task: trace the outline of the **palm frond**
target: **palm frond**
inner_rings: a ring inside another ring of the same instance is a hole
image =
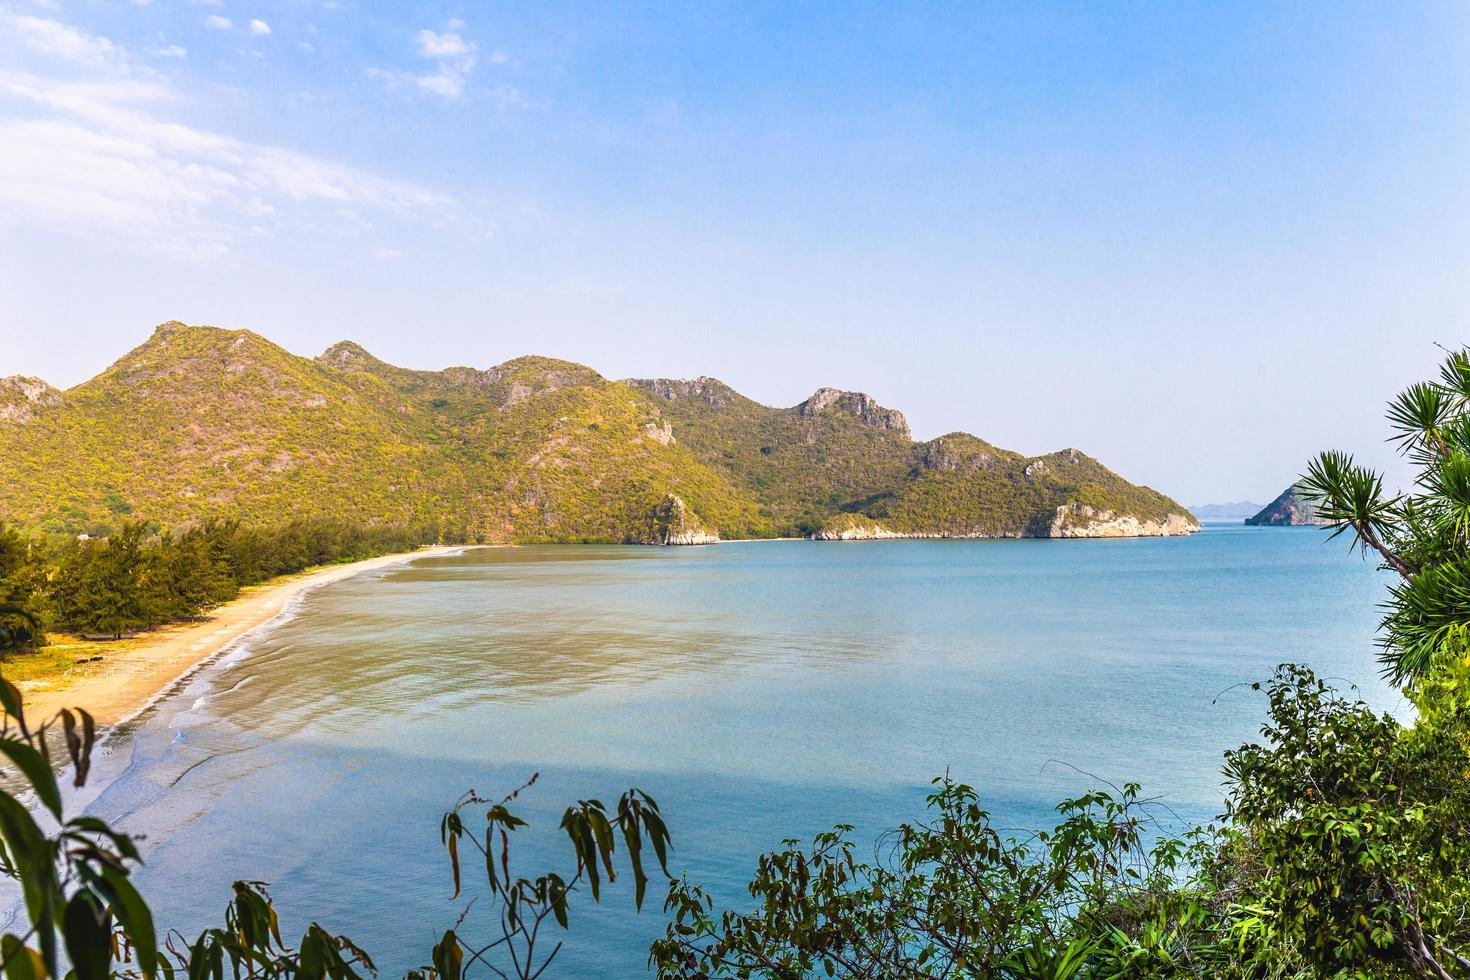
[[[1463,348],[1448,355],[1441,367],[1441,379],[1440,384],[1452,398],[1456,408],[1462,408],[1470,403],[1470,352]]]
[[[1451,397],[1444,388],[1431,382],[1421,382],[1411,386],[1397,396],[1389,405],[1387,417],[1396,434],[1390,440],[1399,444],[1400,451],[1411,456],[1417,462],[1428,462],[1443,451],[1442,429],[1452,414]]]

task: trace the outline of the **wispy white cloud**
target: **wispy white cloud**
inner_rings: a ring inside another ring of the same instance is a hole
[[[228,18],[218,14],[211,14],[205,18],[204,25],[210,29],[221,30],[227,30],[233,28],[233,22]]]
[[[57,20],[0,11],[0,24],[5,24],[17,39],[28,48],[41,54],[58,57],[79,64],[94,67],[122,67],[125,63],[125,53],[122,47],[103,36],[89,34]]]
[[[427,29],[419,31],[414,37],[419,53],[424,57],[440,60],[460,58],[473,55],[477,47],[457,33],[448,32],[441,34]]]
[[[424,28],[414,35],[414,45],[418,56],[437,62],[436,70],[429,72],[399,71],[374,67],[368,69],[368,75],[391,89],[407,89],[454,100],[463,97],[468,79],[477,62],[477,45],[459,33],[465,25],[461,20],[450,20],[444,33]]]
[[[252,19],[249,23],[249,30],[253,35],[262,36],[270,35],[272,32],[271,28],[265,21],[258,19]]]
[[[387,261],[399,258],[403,255],[402,250],[385,246],[379,246],[374,249],[374,256],[380,260]]]
[[[5,14],[26,46],[89,76],[80,80],[0,68],[0,194],[0,222],[32,222],[53,229],[113,233],[138,246],[181,257],[206,258],[226,253],[241,238],[294,225],[330,228],[358,235],[371,226],[358,212],[439,223],[456,220],[452,199],[432,190],[286,148],[257,144],[176,120],[192,106],[192,98],[159,73],[150,72],[119,45],[59,23]],[[156,57],[184,57],[184,49],[171,46],[151,52]]]
[[[158,57],[174,59],[183,59],[187,57],[187,49],[177,44],[169,44],[156,49],[152,52]]]

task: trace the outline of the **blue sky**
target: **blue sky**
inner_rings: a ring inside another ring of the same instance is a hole
[[[1470,298],[1470,7],[1445,4],[524,5],[243,0],[0,0],[0,373],[35,374],[66,387],[95,374],[166,318],[253,329],[304,355],[347,337],[404,366],[489,365],[529,351],[582,360],[612,377],[714,375],[768,404],[794,404],[822,384],[863,390],[906,412],[920,437],[961,429],[1032,454],[1074,445],[1186,502],[1274,496],[1317,448],[1344,447],[1384,463],[1382,401],[1436,365],[1435,343],[1463,343]]]

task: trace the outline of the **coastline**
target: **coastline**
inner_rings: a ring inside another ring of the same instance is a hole
[[[380,556],[346,564],[322,566],[243,590],[239,597],[216,608],[203,620],[160,627],[107,657],[99,671],[78,676],[18,681],[29,721],[38,722],[49,718],[63,707],[82,707],[93,715],[99,727],[118,724],[145,708],[160,694],[180,678],[226,649],[246,634],[273,621],[288,610],[293,600],[307,591],[368,571],[424,557],[457,553],[476,545],[445,545]]]

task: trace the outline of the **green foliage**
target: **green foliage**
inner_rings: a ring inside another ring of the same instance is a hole
[[[0,790],[0,876],[17,884],[23,903],[14,927],[0,935],[0,968],[8,980],[41,980],[62,976],[63,956],[70,965],[67,980],[236,980],[244,976],[269,980],[358,980],[377,971],[369,954],[351,940],[312,922],[293,948],[283,941],[277,912],[263,882],[236,880],[220,926],[205,928],[192,942],[175,930],[160,938],[149,904],[130,879],[141,858],[135,839],[91,815],[67,816],[51,755],[53,743],[64,748],[75,788],[85,786],[98,733],[89,713],[65,709],[35,729],[28,725],[18,689],[0,677],[0,762],[9,781]],[[616,853],[621,840],[634,882],[634,906],[641,907],[649,878],[643,847],[650,846],[665,878],[670,837],[655,800],[635,788],[624,794],[610,813],[599,800],[582,800],[567,808],[561,822],[575,861],[566,874],[544,873],[532,879],[512,875],[510,833],[528,825],[509,808],[527,785],[492,804],[470,791],[443,817],[441,833],[450,861],[456,899],[461,893],[460,851],[468,844],[479,852],[477,864],[486,869],[487,890],[478,897],[497,909],[501,935],[481,944],[461,933],[464,913],[433,947],[429,964],[408,974],[409,980],[462,980],[475,966],[495,976],[529,979],[541,976],[560,950],[560,941],[538,944],[547,919],[566,930],[571,903],[582,886],[599,902],[603,883],[612,884],[619,874]],[[483,831],[469,831],[469,812],[486,805]],[[34,795],[42,819],[19,798],[26,791]]]
[[[658,411],[641,392],[571,363],[528,356],[483,372],[464,368],[429,373],[399,369],[376,360],[356,345],[340,344],[316,360],[298,357],[251,333],[165,323],[150,339],[104,372],[18,420],[0,420],[0,519],[51,534],[109,536],[128,518],[180,527],[208,519],[237,519],[256,527],[325,518],[366,526],[438,524],[454,537],[474,541],[638,541],[646,531],[652,510],[669,493],[677,493],[698,517],[727,536],[769,536],[772,526],[754,503],[680,444],[661,440]]]
[[[562,946],[559,940],[547,940],[541,929],[550,921],[564,931],[570,925],[570,904],[578,889],[586,884],[594,902],[600,901],[604,875],[609,885],[617,880],[615,856],[621,838],[635,885],[635,907],[641,909],[649,880],[643,855],[643,844],[651,845],[660,870],[666,876],[670,837],[655,800],[635,788],[627,791],[611,813],[598,799],[579,801],[565,811],[559,825],[572,847],[575,863],[567,873],[545,872],[533,878],[515,876],[511,869],[511,835],[528,824],[509,809],[518,796],[537,781],[534,775],[528,783],[496,802],[469,791],[441,820],[441,836],[450,860],[456,900],[462,893],[461,852],[467,843],[478,855],[477,865],[485,867],[487,891],[481,895],[496,909],[499,934],[481,943],[461,934],[459,925],[445,932],[432,951],[431,963],[409,974],[408,980],[458,980],[477,963],[497,976],[538,977],[549,967]],[[484,832],[472,833],[465,823],[467,810],[484,805]]]
[[[1334,536],[1347,533],[1363,552],[1373,551],[1401,579],[1393,588],[1382,635],[1384,674],[1416,695],[1427,687],[1459,686],[1470,670],[1466,611],[1470,606],[1470,354],[1462,350],[1447,356],[1438,379],[1413,384],[1392,402],[1387,415],[1400,450],[1417,470],[1413,488],[1405,493],[1386,493],[1381,475],[1359,464],[1346,452],[1325,452],[1313,460],[1298,490],[1328,524]]]
[[[841,400],[813,413],[802,406],[780,409],[759,405],[712,379],[686,382],[660,380],[630,382],[665,400],[661,411],[675,423],[675,433],[708,465],[727,474],[775,517],[780,534],[808,536],[841,525],[833,520],[849,514],[875,519],[894,532],[941,536],[1046,536],[1061,507],[1085,508],[1162,523],[1171,515],[1187,516],[1187,509],[1151,489],[1131,484],[1075,449],[1032,458],[997,448],[967,433],[954,433],[916,444],[905,429],[890,428],[883,413],[878,424]]]
[[[32,542],[13,529],[0,525],[0,658],[13,651],[26,649],[44,642],[44,634],[34,600],[40,585],[40,570],[34,556]]]
[[[0,955],[7,977],[41,978],[60,975],[63,950],[78,980],[102,980],[111,974],[112,949],[123,942],[134,950],[139,969],[147,977],[155,976],[158,968],[153,921],[147,907],[128,878],[129,868],[140,859],[134,841],[93,817],[64,815],[60,786],[52,768],[50,733],[58,727],[76,787],[85,783],[96,738],[96,727],[87,712],[64,710],[34,729],[28,725],[17,688],[0,678],[0,752],[10,770],[33,794],[53,831],[44,830],[36,815],[10,792],[0,792],[0,874],[18,885],[24,910],[15,929],[0,935]]]
[[[1211,917],[1192,890],[1178,888],[1177,879],[1201,853],[1203,839],[1150,841],[1151,805],[1132,784],[1115,794],[1096,792],[1059,804],[1062,822],[1052,831],[1016,841],[994,829],[973,788],[944,778],[929,797],[931,820],[898,826],[873,863],[859,861],[847,825],[817,836],[808,849],[788,840],[782,850],[763,856],[749,885],[756,911],[714,913],[710,896],[686,881],[673,881],[665,905],[673,920],[650,954],[660,977],[996,977],[1019,978],[1143,975],[1179,963],[1214,964],[1224,959],[1205,928]],[[1172,928],[1151,929],[1157,921],[1172,921]]]
[[[205,929],[191,944],[178,932],[170,933],[167,944],[158,957],[163,978],[170,980],[233,980],[243,975],[268,980],[362,980],[358,967],[370,974],[377,973],[370,956],[345,936],[333,935],[316,923],[310,924],[295,948],[287,946],[282,940],[277,912],[262,882],[236,881],[224,918],[224,926]]]
[[[1039,474],[1066,453],[1029,460],[960,434],[914,444],[898,417],[861,396],[843,394],[808,411],[762,407],[715,382],[692,382],[706,397],[662,398],[645,382],[615,383],[580,365],[543,357],[522,357],[486,370],[411,371],[384,364],[353,343],[338,344],[316,359],[299,358],[251,333],[171,323],[97,377],[63,394],[26,382],[34,397],[0,415],[0,519],[50,534],[108,536],[129,518],[181,528],[206,519],[239,519],[256,526],[327,517],[368,525],[437,524],[470,541],[648,542],[656,537],[650,514],[669,493],[679,496],[699,523],[727,538],[808,532],[839,512],[891,517],[896,529],[1007,535],[1047,527],[1061,505],[1078,504],[1147,518],[1184,509],[1097,466]],[[1003,470],[998,479],[965,477],[992,462]],[[0,386],[0,399],[22,399],[21,388]]]
[[[1226,809],[1229,831],[1216,871],[1238,895],[1231,928],[1241,948],[1268,962],[1279,950],[1291,950],[1324,976],[1346,969],[1376,972],[1390,966],[1433,977],[1448,963],[1452,967],[1470,947],[1470,924],[1464,919],[1470,892],[1470,788],[1464,774],[1470,761],[1461,742],[1440,725],[1421,725],[1408,733],[1389,716],[1375,716],[1363,703],[1344,700],[1304,669],[1282,668],[1268,687],[1271,722],[1262,729],[1266,744],[1249,744],[1226,754],[1225,774],[1231,790]]]
[[[874,863],[859,862],[848,826],[818,836],[808,848],[791,841],[760,859],[749,885],[754,911],[717,911],[706,892],[684,880],[672,882],[666,904],[672,922],[650,952],[661,978],[926,977],[1456,977],[1470,975],[1470,763],[1463,726],[1420,725],[1410,730],[1336,694],[1304,668],[1285,666],[1265,685],[1270,709],[1261,740],[1226,754],[1227,807],[1219,825],[1174,837],[1159,831],[1155,805],[1134,785],[1064,801],[1056,829],[1016,840],[995,830],[973,789],[943,778],[929,800],[932,818],[885,834]]]
[[[408,551],[441,538],[438,527],[366,527],[331,519],[310,519],[267,528],[245,528],[237,522],[209,520],[174,534],[154,530],[140,522],[126,522],[108,538],[28,538],[0,525],[0,642],[0,651],[25,648],[43,640],[45,627],[87,635],[114,637],[166,623],[194,618],[237,596],[241,588],[317,565],[357,560],[391,552]]]

